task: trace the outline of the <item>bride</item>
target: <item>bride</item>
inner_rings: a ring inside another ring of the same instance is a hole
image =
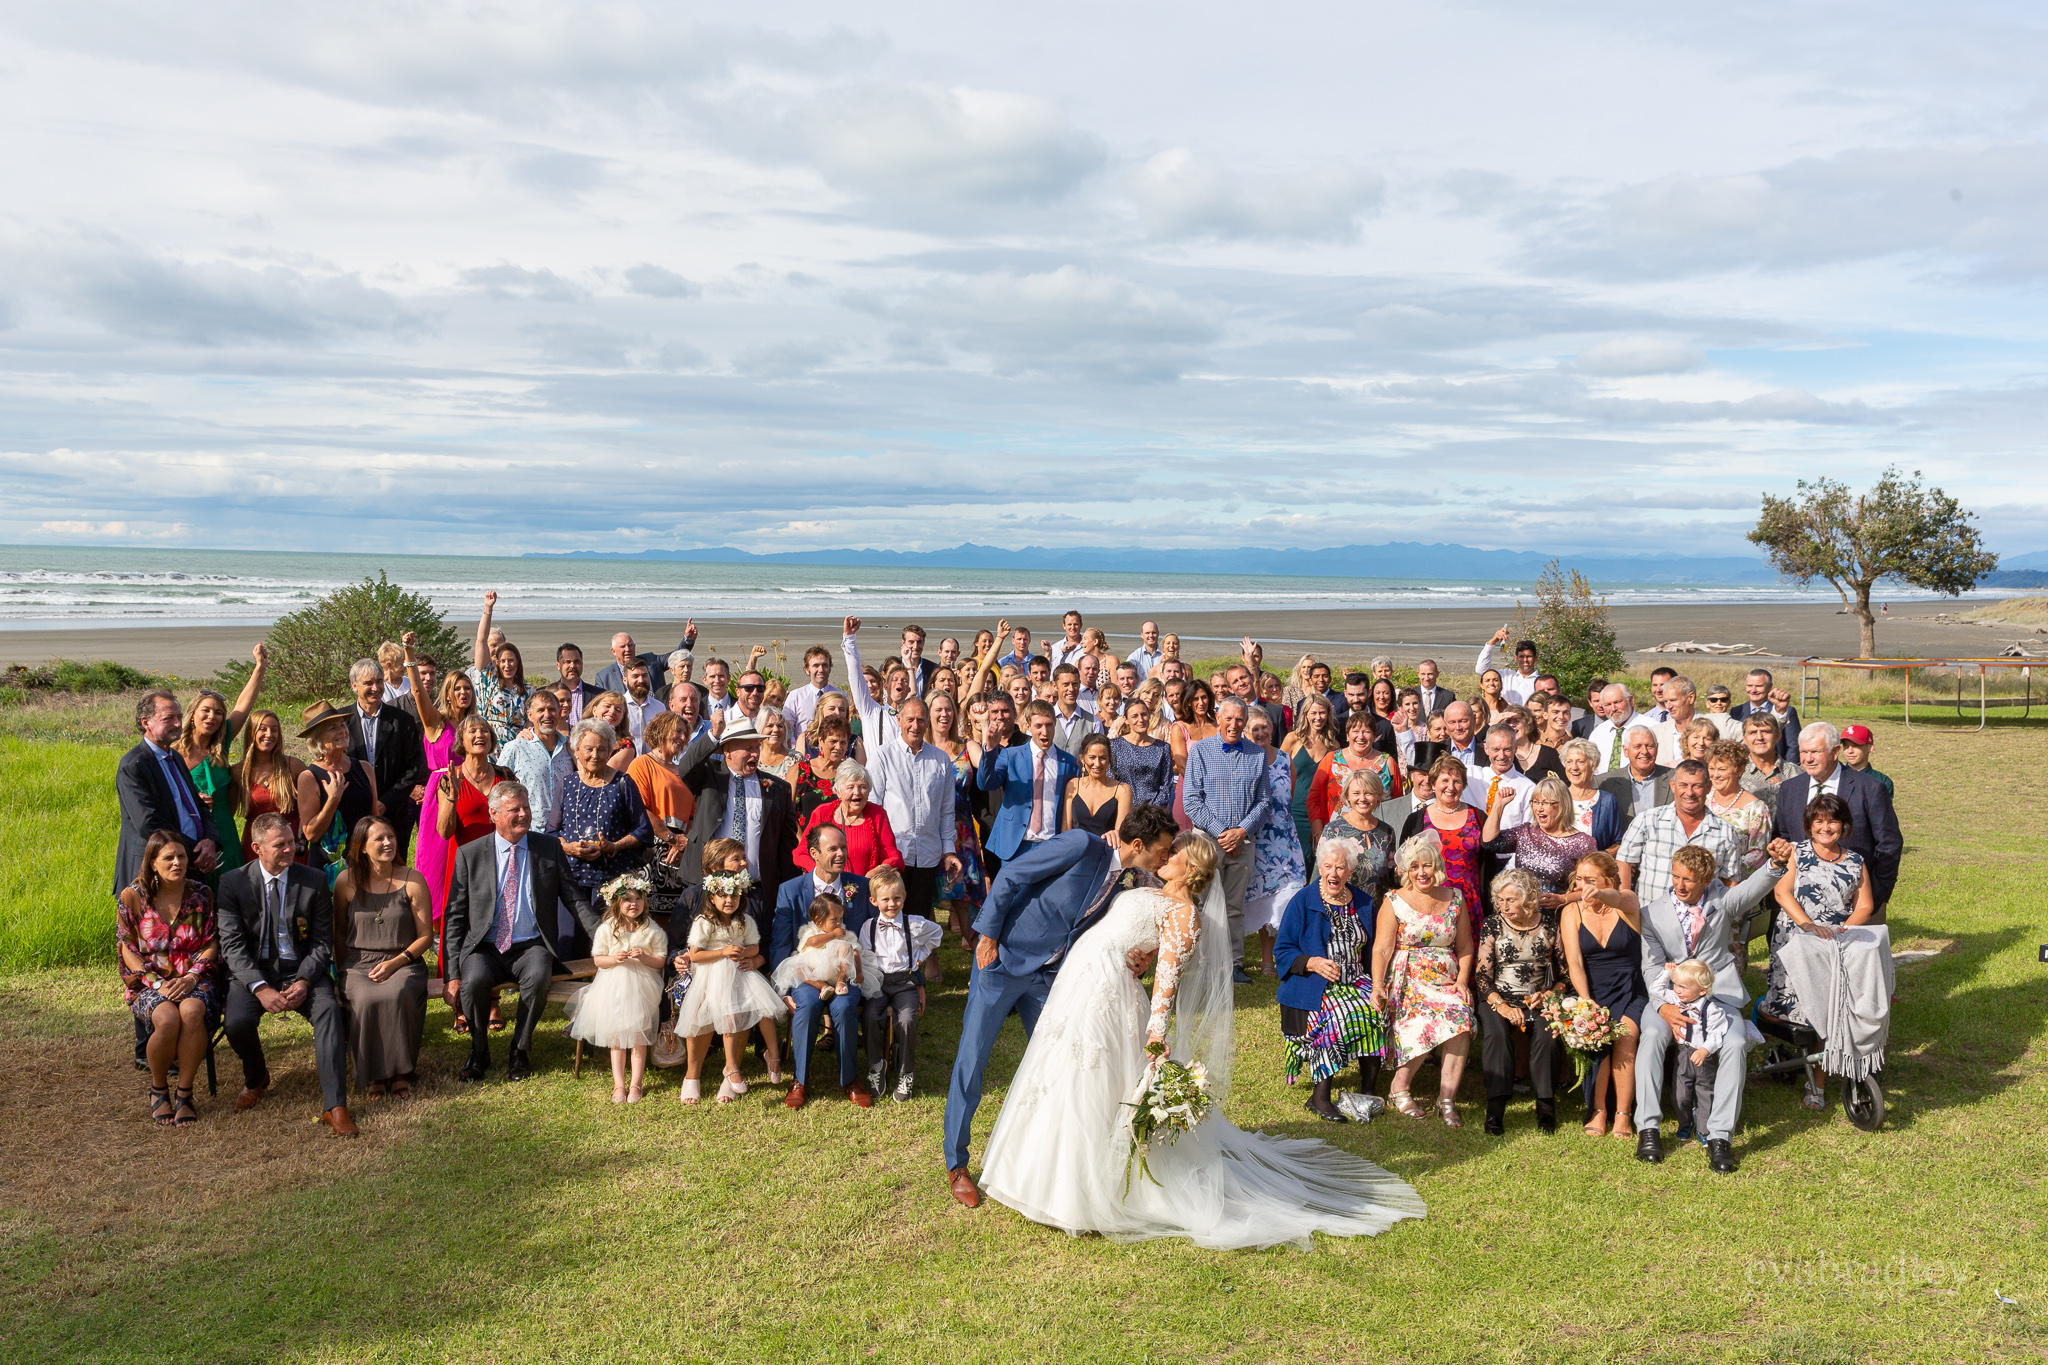
[[[1423,1202],[1409,1185],[1378,1167],[1319,1141],[1243,1132],[1222,1115],[1234,1048],[1231,967],[1217,845],[1206,833],[1183,832],[1162,872],[1163,887],[1122,892],[1101,922],[1076,941],[1057,975],[999,1115],[984,1161],[983,1190],[1030,1219],[1076,1234],[1095,1231],[1120,1242],[1181,1235],[1212,1249],[1309,1243],[1314,1230],[1339,1235],[1375,1234],[1404,1218],[1424,1216]],[[1173,1144],[1155,1143],[1148,1160],[1157,1184],[1136,1173],[1124,1189],[1130,1142],[1125,1105],[1147,1076],[1147,1041],[1170,1039],[1173,1060],[1206,1064],[1214,1103],[1205,1120]],[[1128,953],[1159,953],[1150,1003],[1126,964]]]

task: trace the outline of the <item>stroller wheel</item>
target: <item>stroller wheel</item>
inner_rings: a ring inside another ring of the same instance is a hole
[[[1842,1100],[1845,1113],[1856,1128],[1867,1132],[1877,1130],[1882,1124],[1885,1113],[1885,1102],[1879,1078],[1874,1075],[1862,1081],[1844,1079],[1842,1086]]]

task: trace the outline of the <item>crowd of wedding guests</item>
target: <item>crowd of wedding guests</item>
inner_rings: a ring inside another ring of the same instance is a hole
[[[1581,1087],[1588,1134],[1638,1138],[1638,1155],[1656,1161],[1666,1053],[1684,1083],[1680,1131],[1726,1171],[1743,1088],[1742,967],[1750,941],[1883,921],[1901,852],[1891,781],[1873,768],[1870,729],[1804,723],[1766,669],[1749,673],[1742,698],[1659,668],[1647,699],[1607,679],[1566,697],[1530,642],[1486,641],[1459,696],[1430,658],[1405,683],[1387,657],[1345,674],[1308,655],[1280,674],[1248,638],[1228,666],[1200,678],[1152,621],[1122,657],[1074,611],[1049,641],[1004,621],[966,641],[902,626],[893,653],[864,659],[851,616],[836,647],[811,646],[792,679],[696,654],[694,622],[673,650],[644,652],[622,631],[592,678],[578,644],[561,644],[546,682],[495,626],[488,593],[466,667],[428,657],[410,634],[353,665],[347,699],[318,702],[291,721],[255,706],[269,661],[262,645],[241,694],[147,692],[116,781],[122,822],[114,883],[120,963],[156,1123],[195,1123],[192,1081],[217,1029],[243,1063],[236,1111],[262,1103],[269,1085],[262,1017],[293,1010],[310,1020],[327,1124],[350,1136],[349,1080],[369,1100],[414,1087],[433,970],[470,1053],[463,1079],[488,1075],[491,1034],[510,1029],[506,1076],[524,1079],[548,990],[572,964],[590,963],[569,1005],[571,1035],[611,1052],[616,1102],[641,1100],[647,1064],[684,1064],[683,1102],[702,1100],[702,1068],[719,1044],[721,1102],[745,1092],[749,1045],[794,1109],[831,1084],[856,1106],[915,1094],[916,1032],[948,933],[972,949],[975,918],[1007,859],[1068,829],[1113,839],[1170,820],[1216,839],[1239,984],[1275,976],[1291,1082],[1306,1082],[1308,1110],[1329,1121],[1430,1113],[1413,1089],[1433,1066],[1440,1121],[1455,1127],[1465,1061],[1478,1050],[1490,1133],[1522,1092],[1551,1131],[1564,1067],[1542,1010],[1564,994],[1598,1001],[1617,1030]],[[1775,962],[1763,1008],[1794,1019],[1800,1006]],[[1332,1094],[1354,1063],[1360,1091]],[[813,1078],[822,1043],[836,1065]],[[1818,1073],[1804,1102],[1826,1105]]]

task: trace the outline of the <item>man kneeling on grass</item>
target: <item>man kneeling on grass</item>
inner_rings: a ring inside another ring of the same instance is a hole
[[[1734,937],[1748,912],[1771,894],[1793,852],[1789,841],[1775,840],[1768,849],[1772,860],[1732,889],[1715,880],[1715,854],[1694,844],[1681,847],[1672,854],[1669,891],[1644,905],[1641,912],[1642,974],[1656,1009],[1643,1012],[1636,1065],[1637,1159],[1660,1163],[1664,1157],[1660,1128],[1665,1052],[1686,1029],[1685,1005],[1673,990],[1668,967],[1696,958],[1714,970],[1713,997],[1739,1020],[1748,999],[1733,948]],[[1740,1115],[1746,1064],[1746,1029],[1731,1026],[1719,1046],[1711,1117],[1704,1135],[1710,1167],[1718,1173],[1733,1173],[1737,1167],[1730,1143]]]

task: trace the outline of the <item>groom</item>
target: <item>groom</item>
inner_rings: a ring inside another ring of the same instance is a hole
[[[1171,856],[1178,829],[1170,811],[1158,806],[1134,806],[1111,838],[1099,838],[1077,830],[1064,832],[1024,849],[1003,864],[972,926],[980,936],[945,1114],[945,1150],[951,1196],[970,1208],[980,1204],[982,1195],[968,1171],[968,1142],[992,1046],[1011,1012],[1018,1014],[1029,1039],[1046,1000],[1057,968],[1076,940],[1103,916],[1117,891],[1156,883],[1150,875]],[[1133,951],[1127,962],[1134,976],[1141,976],[1156,955]]]

